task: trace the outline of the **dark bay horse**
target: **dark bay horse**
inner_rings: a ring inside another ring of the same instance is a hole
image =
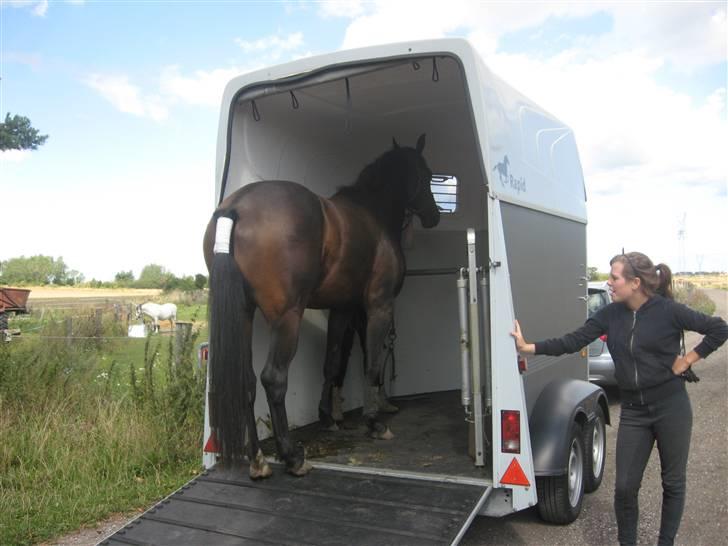
[[[365,311],[362,306],[352,308],[330,309],[327,332],[327,343],[324,370],[325,380],[319,407],[319,417],[322,427],[331,431],[339,430],[338,423],[343,422],[343,399],[341,395],[355,336],[359,337],[365,372],[367,355],[366,337],[367,319]],[[377,403],[380,412],[389,413],[396,413],[399,409],[389,402],[384,387],[384,375],[386,371],[382,365],[378,382],[379,387]],[[382,349],[387,349],[386,342]]]
[[[211,415],[225,461],[249,457],[251,478],[263,478],[272,474],[259,447],[254,412],[256,380],[252,364],[252,329],[254,312],[259,308],[271,329],[269,352],[260,378],[266,392],[278,454],[290,473],[304,476],[310,469],[301,446],[291,445],[285,403],[289,365],[296,351],[301,320],[305,308],[335,309],[362,306],[367,315],[367,388],[365,392],[364,413],[370,433],[384,439],[391,438],[391,432],[377,418],[376,394],[383,354],[381,348],[390,325],[394,298],[402,284],[405,267],[400,241],[403,220],[408,211],[419,217],[423,227],[434,227],[439,221],[439,211],[430,189],[431,172],[422,155],[426,138],[422,134],[413,148],[396,145],[363,169],[353,186],[343,187],[329,199],[318,196],[299,184],[283,181],[265,181],[248,184],[226,198],[214,213],[204,236],[204,255],[210,275],[209,324],[210,329]]]

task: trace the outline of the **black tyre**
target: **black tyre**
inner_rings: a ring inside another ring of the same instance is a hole
[[[596,491],[601,484],[604,473],[606,457],[606,422],[603,410],[600,406],[597,406],[595,418],[585,426],[584,431],[585,465],[584,463],[584,488],[586,493],[590,493]]]
[[[579,423],[573,423],[570,432],[568,444],[564,446],[564,456],[567,474],[558,476],[549,476],[537,478],[538,507],[541,518],[548,522],[562,524],[572,523],[580,515],[584,494],[584,463],[585,455],[583,431]]]
[[[0,311],[0,331],[8,329],[8,316],[6,312],[4,311]]]

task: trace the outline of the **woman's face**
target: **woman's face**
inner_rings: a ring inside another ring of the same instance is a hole
[[[610,293],[612,297],[612,301],[619,302],[624,302],[631,298],[635,293],[639,291],[640,282],[639,278],[627,279],[623,276],[624,263],[617,261],[612,264],[610,274],[607,283],[610,289]]]

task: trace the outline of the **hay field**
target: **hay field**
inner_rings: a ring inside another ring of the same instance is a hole
[[[702,289],[717,289],[728,290],[728,274],[697,274],[693,275],[681,275],[675,276],[675,283],[690,283],[696,287]]]
[[[158,296],[162,291],[158,289],[111,288],[90,288],[67,286],[42,286],[32,287],[26,287],[31,290],[29,297],[29,301],[41,299],[73,299],[96,298],[127,298],[131,299]]]

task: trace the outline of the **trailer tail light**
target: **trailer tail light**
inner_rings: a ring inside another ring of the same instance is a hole
[[[520,411],[514,410],[501,410],[501,452],[506,453],[520,453],[521,440],[520,439]]]
[[[523,373],[527,371],[527,358],[519,354],[517,356],[518,367],[519,373]]]
[[[602,334],[604,335],[599,336],[599,339],[604,342],[606,342],[608,337],[607,334]]]

